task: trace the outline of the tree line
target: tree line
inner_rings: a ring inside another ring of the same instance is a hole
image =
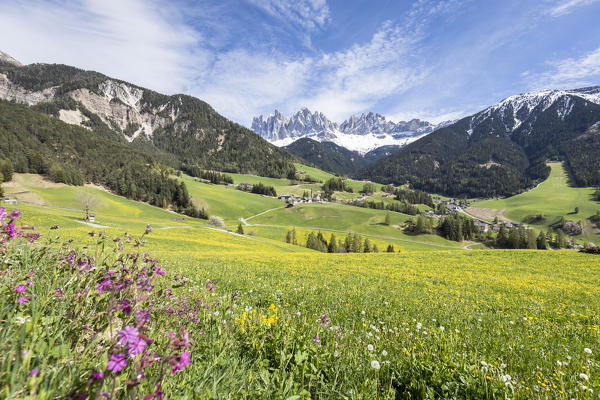
[[[333,232],[328,241],[321,231],[311,231],[306,238],[305,247],[311,249],[326,253],[374,253],[379,252],[377,245],[371,241],[368,237],[364,237],[356,233],[349,233],[342,239],[337,239]],[[299,244],[295,227],[287,231],[286,238],[286,243],[298,245]],[[394,252],[394,246],[389,244],[385,252]]]

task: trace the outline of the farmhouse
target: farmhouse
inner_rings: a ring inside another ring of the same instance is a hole
[[[475,226],[478,227],[481,232],[487,232],[489,229],[489,225],[487,222],[479,220],[477,220],[473,222]]]

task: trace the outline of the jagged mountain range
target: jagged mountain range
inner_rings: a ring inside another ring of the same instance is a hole
[[[252,131],[221,116],[208,104],[194,97],[181,94],[168,96],[95,72],[58,64],[39,64],[23,65],[6,54],[0,53],[0,99],[28,105],[34,109],[54,116],[67,123],[83,127],[112,140],[125,143],[158,156],[177,168],[198,167],[233,172],[245,172],[268,176],[286,176],[294,171],[293,162],[298,160],[285,151],[263,140]]]
[[[564,160],[575,184],[582,186],[600,185],[600,85],[581,89],[539,91],[512,96],[471,116],[462,119],[404,147],[393,154],[365,167],[357,176],[385,183],[410,183],[413,187],[432,192],[450,195],[483,196],[511,195],[525,190],[548,176],[547,159]]]
[[[253,119],[251,129],[270,142],[279,146],[286,146],[301,138],[308,138],[321,142],[332,142],[349,150],[364,154],[379,147],[389,145],[403,146],[420,138],[451,122],[448,122],[438,125],[416,119],[407,122],[403,121],[395,123],[386,119],[383,115],[371,112],[357,116],[352,116],[340,124],[331,121],[322,113],[317,111],[311,112],[308,108],[303,108],[289,119],[276,109],[273,115],[266,117],[262,115]]]

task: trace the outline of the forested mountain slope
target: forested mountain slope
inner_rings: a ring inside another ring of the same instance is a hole
[[[26,104],[71,124],[85,127],[111,140],[126,143],[161,157],[165,161],[177,168],[195,166],[232,172],[243,172],[269,176],[286,176],[294,171],[293,156],[260,138],[257,134],[221,116],[208,104],[196,98],[181,94],[168,96],[108,77],[100,73],[57,64],[42,64],[22,65],[0,60],[0,99]]]
[[[35,173],[49,176],[53,181],[76,185],[90,182],[105,186],[118,194],[137,200],[145,201],[161,207],[172,206],[176,211],[185,212],[194,216],[199,216],[194,208],[184,183],[170,177],[173,170],[164,166],[156,158],[141,151],[132,148],[123,143],[118,143],[83,128],[65,123],[58,119],[33,110],[25,106],[5,101],[0,101],[0,159],[9,160],[16,172]]]
[[[437,131],[364,168],[358,175],[377,182],[402,184],[408,182],[417,189],[454,196],[479,196],[483,197],[515,194],[531,187],[548,176],[549,172],[546,161],[550,159],[564,159],[577,185],[584,186],[600,185],[600,86],[568,91],[546,91],[529,93],[510,97],[498,104]]]

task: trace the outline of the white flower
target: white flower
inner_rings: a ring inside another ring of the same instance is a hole
[[[374,346],[372,344],[368,344],[367,346],[367,350],[370,352],[372,352],[374,350]]]
[[[374,370],[379,370],[380,368],[380,364],[377,360],[373,360],[372,362],[371,360],[371,368],[376,369]]]
[[[416,330],[420,330],[422,328],[422,324],[419,322],[418,324],[417,322],[416,329]]]
[[[584,348],[584,352],[591,355],[592,354],[592,350],[589,348]]]
[[[443,330],[444,332],[445,328],[444,326],[440,326],[439,328],[442,332]]]
[[[382,354],[384,357],[388,355],[387,351],[385,349],[384,351],[383,349]]]
[[[584,373],[580,373],[579,376],[582,380],[586,380],[586,382],[589,378],[588,375]]]
[[[481,361],[481,365],[484,367],[487,367],[488,365],[485,361]]]
[[[562,362],[559,360],[557,360],[557,364],[558,366],[562,366]]]
[[[366,314],[364,310],[360,312],[362,313],[360,314],[365,315]]]
[[[455,333],[459,333],[459,330],[457,329],[455,329]]]
[[[507,365],[503,363],[501,363],[500,366],[500,368],[504,369],[504,367],[505,369]]]

